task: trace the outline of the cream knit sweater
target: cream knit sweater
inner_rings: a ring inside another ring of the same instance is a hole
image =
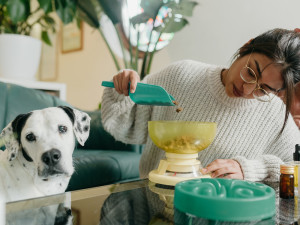
[[[269,103],[260,102],[255,99],[229,98],[221,81],[221,67],[209,65],[189,60],[174,63],[157,73],[146,77],[143,82],[164,87],[176,100],[183,111],[176,113],[176,107],[156,106],[144,106],[134,104],[129,97],[118,94],[114,89],[106,88],[103,95],[102,108],[102,121],[105,129],[118,140],[130,144],[146,144],[140,162],[140,176],[145,179],[150,171],[158,167],[160,159],[164,158],[164,152],[156,147],[148,136],[147,121],[152,120],[169,120],[202,121],[216,122],[218,127],[215,139],[208,148],[199,153],[199,159],[204,167],[215,159],[235,159],[240,163],[245,179],[252,181],[278,181],[280,173],[279,169],[281,163],[291,161],[296,144],[300,144],[300,133],[290,115],[283,133],[278,137],[279,132],[282,127],[284,120],[285,107],[280,99],[276,97]]]

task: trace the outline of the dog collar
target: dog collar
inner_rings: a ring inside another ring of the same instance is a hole
[[[25,159],[29,162],[33,162],[32,158],[27,154],[23,147],[22,148],[22,153]]]

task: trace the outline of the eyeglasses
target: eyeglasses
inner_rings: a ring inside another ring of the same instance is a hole
[[[260,84],[259,85],[257,76],[253,69],[251,69],[248,65],[252,52],[251,53],[249,57],[245,66],[241,69],[240,74],[240,75],[244,82],[248,83],[249,84],[256,84],[256,86],[252,93],[255,99],[256,99],[262,102],[270,102],[280,91],[284,89],[285,88],[281,88],[277,90],[273,89],[268,86],[264,84]]]

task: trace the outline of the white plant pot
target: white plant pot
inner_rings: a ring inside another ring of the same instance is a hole
[[[14,34],[0,34],[0,77],[15,79],[31,80],[35,80],[35,76],[40,63],[41,53],[41,48],[42,44],[40,40],[29,36]]]

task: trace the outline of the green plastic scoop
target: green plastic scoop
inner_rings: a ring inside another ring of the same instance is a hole
[[[176,105],[172,102],[176,100],[163,88],[161,86],[148,84],[141,83],[137,83],[136,91],[133,93],[129,92],[129,96],[133,102],[137,103],[135,104],[146,105],[167,106],[174,106]],[[114,83],[112,82],[107,81],[103,81],[101,86],[107,87],[114,88]]]

